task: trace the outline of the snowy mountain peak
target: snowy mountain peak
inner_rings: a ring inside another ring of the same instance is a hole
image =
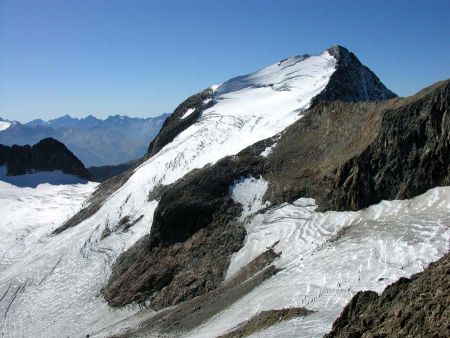
[[[327,87],[318,95],[313,100],[312,105],[322,101],[347,101],[351,102],[364,101],[380,101],[397,97],[397,95],[388,89],[372,71],[368,67],[364,66],[354,54],[344,47],[338,45],[334,45],[325,51],[333,56],[336,61],[336,71],[331,77]]]
[[[320,74],[326,69],[334,69],[336,61],[332,55],[326,51],[318,55],[301,55],[282,60],[278,62],[253,73],[233,78],[223,83],[217,88],[216,93],[220,95],[250,87],[256,88],[261,87],[270,87],[274,90],[288,90],[293,87],[300,86],[308,87],[309,82],[305,80],[309,77],[314,81],[314,76]]]

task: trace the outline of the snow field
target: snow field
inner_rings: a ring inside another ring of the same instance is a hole
[[[400,278],[423,270],[429,263],[438,259],[448,252],[450,243],[450,187],[438,187],[410,200],[384,201],[359,212],[315,212],[316,206],[313,199],[302,198],[290,204],[267,208],[246,217],[247,236],[244,247],[232,257],[227,277],[231,278],[237,271],[279,240],[274,250],[283,254],[274,264],[283,270],[227,309],[191,333],[188,337],[210,337],[222,334],[261,311],[297,306],[303,306],[316,312],[311,315],[281,323],[255,335],[255,337],[319,337],[329,331],[333,322],[353,295],[360,290],[373,290],[380,292],[387,286]],[[255,198],[255,211],[260,204],[259,198]],[[247,181],[248,186],[254,186],[255,182]]]

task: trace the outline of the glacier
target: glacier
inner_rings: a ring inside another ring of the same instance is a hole
[[[422,270],[448,252],[450,237],[450,187],[438,187],[409,200],[386,201],[357,212],[317,212],[315,201],[310,198],[301,198],[292,203],[274,207],[260,208],[259,191],[255,191],[253,205],[243,210],[260,210],[246,216],[245,224],[247,235],[244,247],[233,255],[227,275],[227,280],[233,277],[238,270],[275,244],[274,249],[282,254],[274,263],[281,271],[225,310],[192,332],[187,337],[211,337],[223,334],[262,311],[302,306],[316,312],[310,315],[282,322],[252,336],[257,337],[321,337],[331,329],[331,325],[354,294],[362,290],[383,291],[385,287],[402,277],[407,277]],[[250,192],[256,183],[248,180],[244,183]],[[260,185],[264,183],[264,179],[259,179]]]

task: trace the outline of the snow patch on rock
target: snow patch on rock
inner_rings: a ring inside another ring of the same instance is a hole
[[[273,150],[274,148],[277,144],[278,143],[274,143],[272,146],[266,147],[264,151],[261,152],[260,156],[265,157],[267,158]]]
[[[208,331],[220,335],[260,311],[290,307],[303,306],[317,312],[311,315],[281,323],[259,333],[257,337],[318,337],[329,331],[333,322],[353,295],[360,290],[373,290],[379,293],[388,285],[399,279],[423,270],[427,265],[447,253],[450,243],[450,187],[438,187],[410,200],[384,201],[359,212],[332,212],[318,213],[313,199],[301,198],[292,203],[271,208],[247,218],[246,225],[247,235],[244,247],[232,257],[226,279],[230,279],[240,269],[276,242],[275,250],[282,253],[274,263],[281,271],[220,314],[192,332],[189,337],[208,337]]]
[[[238,203],[242,205],[243,210],[241,216],[242,219],[250,215],[255,213],[271,204],[267,201],[263,203],[263,197],[266,192],[268,188],[268,182],[262,178],[256,179],[253,177],[248,177],[246,178],[242,177],[242,178],[234,182],[230,188],[230,194],[233,200]]]
[[[184,119],[190,115],[195,111],[195,108],[189,108],[183,115],[181,118],[182,119]]]

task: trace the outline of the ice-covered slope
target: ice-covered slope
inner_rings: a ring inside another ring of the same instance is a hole
[[[275,263],[280,272],[227,309],[191,333],[188,337],[214,337],[223,334],[261,311],[302,306],[317,312],[308,316],[284,322],[254,336],[261,337],[319,337],[328,332],[334,320],[345,305],[357,291],[371,289],[379,292],[402,276],[408,276],[422,270],[431,262],[443,256],[449,250],[450,226],[450,187],[439,187],[410,200],[396,201],[385,201],[364,210],[356,212],[334,212],[318,213],[313,199],[300,199],[290,204],[265,209],[246,218],[247,237],[244,247],[232,257],[227,278],[231,278],[240,268],[275,244],[275,251],[281,252],[281,256]],[[263,179],[243,182],[238,188],[242,202],[252,201],[250,210],[258,209],[263,192],[259,188],[266,184]],[[241,196],[245,187],[248,192],[246,196]]]

